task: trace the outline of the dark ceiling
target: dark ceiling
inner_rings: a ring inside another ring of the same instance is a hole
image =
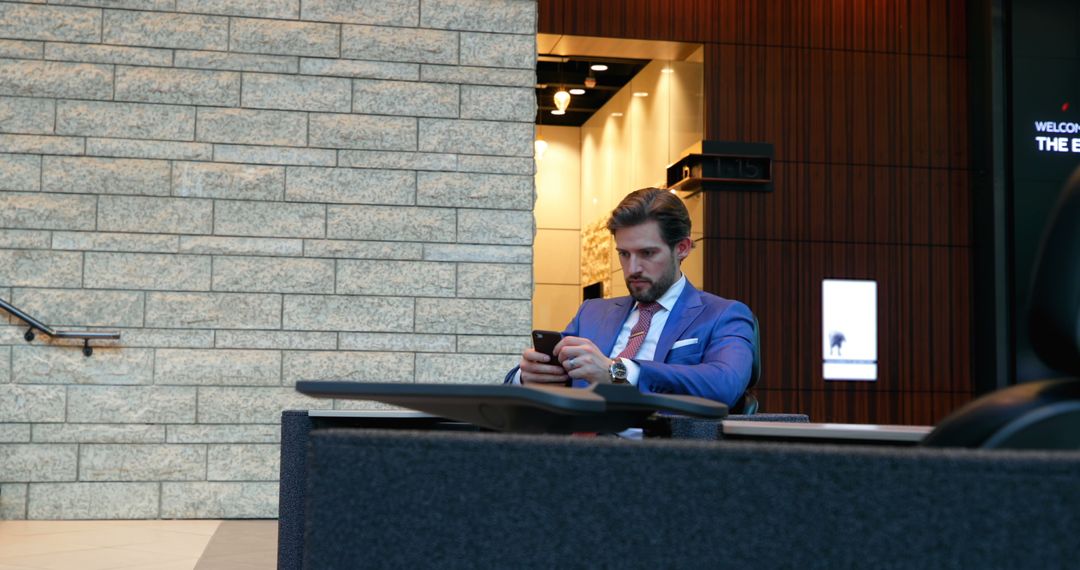
[[[648,60],[596,58],[573,56],[541,56],[537,64],[537,84],[536,91],[538,108],[537,123],[545,125],[580,126],[587,120],[638,73],[647,64]],[[565,115],[552,115],[551,111],[555,108],[553,97],[562,85],[569,90],[574,87],[587,89],[585,95],[573,95]],[[591,72],[597,83],[592,89],[584,87],[585,79]],[[608,66],[607,71],[590,71],[590,65],[601,63]]]

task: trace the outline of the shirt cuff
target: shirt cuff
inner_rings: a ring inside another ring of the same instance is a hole
[[[520,368],[518,368],[510,382],[510,384],[515,385],[522,385],[521,378],[521,372]]]
[[[627,371],[627,379],[628,383],[636,386],[637,385],[640,372],[640,366],[632,360],[625,358],[619,358],[626,367]]]

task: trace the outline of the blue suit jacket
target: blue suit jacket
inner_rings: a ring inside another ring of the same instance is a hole
[[[646,392],[694,395],[734,405],[746,389],[751,375],[754,354],[752,313],[745,304],[700,291],[687,282],[664,327],[652,361],[633,359],[640,367],[638,386],[641,391]],[[628,296],[611,299],[592,299],[584,302],[562,335],[583,337],[592,340],[605,355],[610,354],[624,323],[634,306],[634,300]],[[675,343],[692,339],[698,340],[673,349]],[[512,381],[516,368],[507,377],[507,382]]]

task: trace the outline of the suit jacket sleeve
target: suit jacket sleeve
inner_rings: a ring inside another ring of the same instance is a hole
[[[579,308],[573,319],[571,321],[567,326],[565,330],[561,333],[563,337],[570,336],[578,336],[578,332],[580,329],[579,321],[586,304],[588,304],[590,300],[586,300]],[[509,384],[513,382],[515,376],[519,369],[519,366],[514,366],[507,374],[504,378],[504,384]]]
[[[706,313],[704,324],[692,327],[682,338],[694,336],[700,339],[701,351],[694,350],[694,345],[670,351],[663,362],[634,360],[641,367],[637,385],[644,392],[694,395],[723,402],[730,406],[735,404],[747,388],[751,374],[754,356],[753,337],[753,315],[745,304],[732,301],[717,315],[711,318]],[[679,354],[680,350],[685,350],[688,354]]]

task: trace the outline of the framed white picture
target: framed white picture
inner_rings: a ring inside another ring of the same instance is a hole
[[[877,381],[877,281],[826,279],[822,283],[823,372],[824,380]]]

